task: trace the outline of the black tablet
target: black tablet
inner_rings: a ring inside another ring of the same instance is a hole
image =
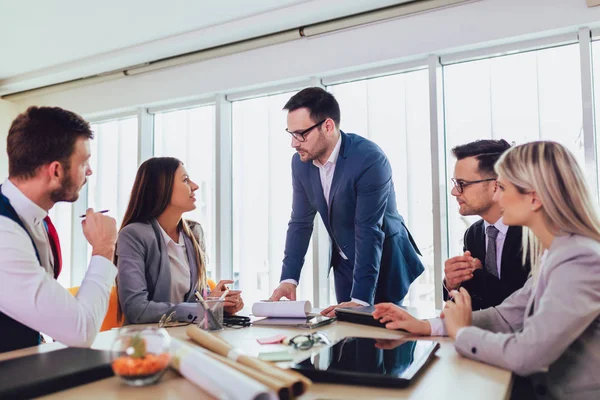
[[[316,382],[370,386],[400,388],[408,386],[411,382],[432,358],[439,347],[439,343],[426,340],[413,341],[401,339],[376,339],[349,337],[320,350],[301,362],[292,364],[291,368],[301,373]]]

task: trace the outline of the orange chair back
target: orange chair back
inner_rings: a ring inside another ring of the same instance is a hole
[[[109,302],[107,313],[100,329],[101,332],[109,330],[122,325],[118,320],[117,317],[118,300],[115,286],[113,286],[110,293]],[[66,289],[74,296],[78,293],[79,287],[74,287]]]
[[[213,291],[216,286],[217,283],[212,279],[208,278],[210,279],[207,279],[207,283],[211,291]]]

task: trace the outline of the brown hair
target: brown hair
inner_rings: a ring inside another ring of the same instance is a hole
[[[89,139],[94,139],[89,123],[76,114],[58,107],[38,107],[32,106],[16,118],[12,123],[7,136],[7,151],[9,162],[9,176],[17,178],[32,178],[40,167],[55,161],[60,162],[64,169],[68,170],[70,166],[69,160],[73,152],[76,140],[81,137]]]
[[[139,222],[147,222],[161,215],[170,203],[176,171],[183,163],[178,159],[171,157],[155,157],[147,160],[140,166],[137,172],[129,201],[120,230],[132,223]],[[198,282],[200,289],[207,286],[205,254],[197,239],[193,234],[187,221],[181,219],[179,228],[190,238],[194,247],[198,272]],[[119,301],[117,313],[118,320],[122,321],[122,310]],[[114,261],[116,266],[118,260],[115,252]]]

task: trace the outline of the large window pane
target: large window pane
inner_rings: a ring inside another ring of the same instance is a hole
[[[597,169],[600,170],[600,139],[597,134],[598,130],[598,125],[600,122],[600,41],[594,41],[592,44],[592,57],[593,71],[594,93],[595,114],[596,136],[596,149]],[[598,196],[600,197],[600,184]]]
[[[283,94],[236,102],[233,105],[233,265],[234,279],[239,280],[239,286],[243,293],[245,303],[250,304],[269,297],[278,284],[280,279],[287,227],[291,213],[292,195],[291,170],[291,159],[294,151],[291,147],[291,137],[285,132],[286,124],[286,112],[282,110],[283,105],[294,93]],[[313,299],[313,278],[312,245],[308,249],[297,294],[299,299]]]
[[[92,127],[95,137],[91,142],[91,154],[90,163],[93,173],[88,179],[87,190],[88,190],[87,205],[97,210],[106,209],[110,210],[108,214],[116,219],[119,228],[126,210],[138,165],[137,154],[138,134],[137,117],[112,121],[103,123],[93,124]],[[88,244],[88,260],[91,255],[91,248]]]
[[[394,184],[399,213],[403,216],[424,257],[425,271],[413,284],[405,301],[405,305],[431,307],[434,303],[433,232],[431,163],[429,115],[428,74],[426,70],[413,72],[331,86],[329,89],[340,103],[341,111],[341,129],[348,133],[356,133],[377,143],[387,155],[392,167]]]
[[[204,230],[208,258],[207,273],[210,279],[214,277],[215,243],[215,163],[214,159],[215,147],[215,105],[206,106],[164,113],[159,113],[155,115],[154,155],[174,157],[182,161],[192,181],[198,184],[199,188],[196,193],[196,209],[188,213],[184,217],[201,223]]]
[[[451,148],[478,139],[502,139],[519,144],[534,140],[551,140],[559,142],[569,148],[575,155],[582,166],[584,165],[584,154],[582,138],[582,111],[580,64],[577,44],[452,65],[444,67],[446,141],[448,180],[452,177],[455,161],[451,154]],[[449,206],[448,216],[450,256],[462,254],[462,241],[464,230],[479,217],[462,217],[458,213],[455,199],[448,192]]]

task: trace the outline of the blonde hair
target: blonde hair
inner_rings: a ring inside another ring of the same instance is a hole
[[[519,192],[524,194],[535,191],[542,202],[542,211],[547,227],[556,234],[567,233],[581,235],[600,242],[600,220],[595,203],[586,184],[584,175],[572,153],[559,143],[548,141],[538,141],[527,143],[511,148],[501,156],[495,166],[496,172],[515,186]],[[530,229],[523,227],[523,263],[529,255],[532,271],[532,276],[537,277],[543,250],[540,242]]]

